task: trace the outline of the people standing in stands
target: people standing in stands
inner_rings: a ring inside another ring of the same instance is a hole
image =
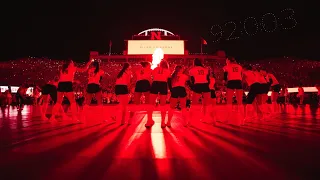
[[[131,105],[130,112],[130,118],[134,117],[136,111],[143,110],[149,111],[153,108],[153,104],[151,107],[150,102],[150,98],[151,80],[152,82],[151,76],[152,72],[151,67],[151,63],[146,61],[140,63],[141,67],[136,71],[135,75],[137,80],[136,82],[134,96],[134,104]],[[147,122],[145,125],[146,127],[150,127],[154,125],[154,122],[152,118],[148,116]],[[145,100],[145,104],[141,105],[141,99],[144,95]]]
[[[260,115],[258,114],[262,111],[259,108],[257,101],[258,101],[258,97],[257,97],[261,92],[261,85],[259,82],[258,76],[256,74],[257,72],[253,70],[251,66],[245,66],[244,69],[243,73],[244,77],[244,81],[246,82],[250,89],[248,94],[246,103],[247,103],[245,110],[245,116],[244,121],[240,122],[240,125],[244,125],[245,122],[249,122],[252,120],[256,119],[256,114]]]
[[[289,94],[287,85],[285,85],[287,84],[283,85],[284,93],[285,100],[284,102],[285,106],[287,104],[289,104]]]
[[[318,92],[317,93],[318,103],[320,106],[320,84],[316,84],[315,87],[317,88]]]
[[[280,111],[284,110],[285,104],[286,106],[285,101],[285,97],[286,89],[284,85],[283,85],[280,92],[278,99],[278,104],[279,102],[280,107],[282,110]]]
[[[16,94],[16,98],[18,106],[18,110],[21,110],[19,111],[23,110],[24,102],[24,101],[26,97],[26,93],[29,87],[29,85],[27,82],[25,83],[21,86],[18,89]]]
[[[302,86],[302,84],[301,82],[298,88],[298,92],[299,104],[302,105],[304,104],[304,90]]]

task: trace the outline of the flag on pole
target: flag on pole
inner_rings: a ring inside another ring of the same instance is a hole
[[[203,52],[202,49],[203,51],[202,45],[207,45],[207,41],[201,37],[201,54],[203,54]]]
[[[201,44],[206,45],[207,45],[207,41],[201,37]]]

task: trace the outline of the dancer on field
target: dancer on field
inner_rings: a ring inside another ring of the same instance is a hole
[[[152,71],[152,75],[153,81],[151,86],[150,95],[150,104],[151,106],[148,112],[148,119],[152,119],[153,109],[151,108],[155,106],[155,102],[158,97],[160,98],[160,102],[161,122],[161,126],[162,128],[166,127],[165,119],[166,117],[166,113],[168,110],[168,106],[167,108],[166,102],[168,91],[168,80],[171,74],[170,70],[169,69],[169,65],[167,61],[166,60],[162,60],[158,66]]]
[[[224,81],[226,84],[227,90],[226,94],[227,104],[228,113],[232,113],[233,96],[236,95],[237,104],[236,107],[237,112],[243,113],[244,111],[242,103],[243,97],[242,77],[242,66],[239,65],[236,61],[234,57],[228,57],[226,60],[226,67],[225,65],[223,69],[224,71]]]
[[[135,86],[134,97],[134,103],[131,107],[130,114],[130,122],[134,116],[135,112],[141,110],[141,109],[149,111],[154,107],[150,104],[150,98],[151,78],[152,71],[151,68],[151,63],[145,61],[140,63],[141,67],[137,70],[135,74],[137,81]],[[147,122],[145,126],[147,127],[151,127],[154,123],[152,117],[148,117]],[[140,104],[142,95],[144,95],[145,99],[145,104],[141,105]]]
[[[73,60],[69,60],[65,63],[64,63],[60,71],[60,75],[59,80],[57,91],[57,102],[53,108],[52,113],[50,120],[55,120],[55,115],[56,115],[59,108],[61,107],[64,95],[68,100],[69,100],[72,113],[72,120],[74,121],[78,121],[79,123],[79,120],[76,115],[77,111],[75,96],[73,90],[73,84],[75,72],[84,72],[88,70],[89,66],[93,60],[89,61],[84,68],[79,68],[75,66]]]
[[[81,119],[82,117],[84,122],[88,111],[88,107],[91,103],[93,96],[94,96],[97,102],[97,109],[99,112],[103,112],[102,95],[101,82],[103,74],[104,76],[104,71],[100,69],[100,65],[98,61],[93,61],[90,66],[88,70],[88,83],[86,91],[84,104],[83,108],[83,112],[81,117]],[[105,117],[103,116],[99,117],[103,119]]]
[[[200,115],[201,118],[206,117],[206,114],[209,113],[210,98],[209,77],[209,69],[205,68],[202,63],[200,59],[196,58],[194,61],[194,65],[189,71],[190,80],[193,92],[191,105],[190,110],[190,123],[196,119],[198,119],[199,115]],[[202,102],[202,106],[199,102],[201,96],[203,96]],[[202,108],[202,114],[199,114],[199,111],[200,113]]]
[[[187,102],[187,96],[186,85],[189,80],[189,78],[185,73],[184,75],[184,70],[182,66],[177,65],[174,70],[172,74],[168,84],[171,92],[170,104],[170,108],[168,112],[168,118],[167,127],[171,127],[171,125],[173,114],[179,102],[179,107],[181,108],[182,116],[184,121],[183,123],[185,127],[189,124],[189,120],[188,113],[186,106]]]
[[[129,88],[128,88],[130,84],[132,76],[131,67],[129,63],[124,63],[122,70],[121,70],[117,76],[115,88],[115,93],[117,96],[118,101],[119,99],[119,105],[116,105],[116,110],[113,111],[116,112],[118,108],[119,109],[121,110],[121,125],[124,125],[125,123],[126,118],[127,108],[129,101]],[[129,126],[131,123],[131,117],[128,122]]]

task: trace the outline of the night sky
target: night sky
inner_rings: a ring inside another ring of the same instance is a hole
[[[4,48],[1,54],[1,61],[31,56],[39,57],[43,56],[55,59],[73,58],[77,61],[86,61],[91,50],[107,53],[109,48],[109,41],[112,40],[112,52],[121,53],[125,48],[124,40],[146,29],[153,28],[162,28],[180,35],[182,39],[188,40],[187,45],[188,50],[193,53],[200,53],[200,37],[206,39],[208,43],[204,48],[204,52],[212,54],[220,49],[225,50],[227,54],[232,55],[240,59],[261,59],[271,57],[291,56],[320,60],[319,49],[320,42],[319,33],[319,13],[315,4],[305,1],[290,2],[274,1],[253,1],[249,2],[235,1],[163,1],[123,1],[103,0],[105,1],[71,2],[61,2],[55,1],[51,3],[45,1],[17,2],[9,2],[5,9],[2,24],[2,43]],[[265,31],[271,31],[275,28],[274,32],[264,32],[261,23],[265,14]],[[219,26],[223,29],[223,35],[219,41]],[[294,12],[294,20],[284,19]],[[259,26],[257,31],[253,17],[258,21]],[[277,19],[277,27],[272,20],[274,14]],[[248,17],[245,30],[243,24]],[[230,36],[234,28],[236,24],[236,31]],[[249,36],[245,31],[251,34],[257,34]],[[295,19],[297,23],[294,28],[295,23]]]

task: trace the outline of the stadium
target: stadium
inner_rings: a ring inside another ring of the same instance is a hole
[[[58,60],[44,57],[30,57],[0,62],[0,103],[1,107],[0,124],[0,175],[6,179],[86,179],[155,180],[162,179],[193,180],[202,179],[312,179],[318,174],[319,160],[318,155],[319,145],[320,87],[319,83],[320,71],[320,61],[285,56],[247,61],[232,59],[223,49],[211,54],[204,53],[203,48],[208,44],[204,38],[199,39],[200,53],[190,53],[187,45],[190,41],[172,31],[159,28],[151,28],[132,35],[130,39],[123,40],[126,48],[120,53],[112,53],[112,41],[109,42],[109,52],[90,51],[86,60],[78,63],[65,59]],[[233,71],[239,78],[241,88],[230,88],[230,83],[235,79],[228,79],[231,73],[224,67],[239,66],[242,72]],[[166,92],[150,93],[164,86],[154,86],[157,68],[161,69],[157,77],[169,77],[163,81]],[[196,78],[191,73],[196,67],[208,73],[204,77],[205,83],[196,83]],[[146,91],[137,91],[140,81],[148,82],[139,88],[151,87]],[[267,89],[252,90],[258,84],[260,89],[262,84],[268,84]],[[168,62],[168,67],[163,69],[162,62]],[[148,79],[141,79],[143,73],[148,74]],[[180,80],[182,85],[173,87]],[[48,93],[49,86],[54,89]],[[248,82],[249,76],[254,83]],[[181,90],[175,93],[174,88]],[[268,72],[265,76],[262,71]],[[251,99],[253,92],[255,96]]]
[[[183,65],[187,67],[191,67],[194,59],[197,58],[202,60],[206,66],[213,70],[217,80],[216,84],[220,92],[216,91],[222,96],[219,102],[223,102],[225,90],[222,82],[223,78],[223,66],[225,65],[226,53],[221,50],[212,55],[202,53],[190,54],[186,46],[187,40],[181,39],[180,35],[175,34],[167,30],[159,28],[152,28],[133,35],[131,40],[123,40],[127,48],[120,54],[111,53],[112,42],[110,40],[109,49],[109,53],[104,54],[100,54],[96,51],[89,52],[89,59],[94,59],[100,62],[103,69],[106,73],[106,75],[101,82],[105,93],[105,102],[117,102],[116,98],[114,94],[112,95],[116,75],[121,69],[123,63],[128,62],[134,67],[138,67],[141,61],[147,61],[152,62],[152,55],[157,47],[164,49],[164,58],[169,62],[171,70],[177,65]],[[281,84],[286,84],[291,95],[290,102],[296,102],[296,95],[298,91],[297,86],[303,82],[304,89],[307,94],[306,102],[316,102],[316,99],[313,100],[309,98],[315,98],[318,91],[315,86],[317,83],[320,69],[320,62],[309,60],[303,60],[286,57],[280,57],[276,59],[259,60],[252,62],[248,62],[252,65],[258,67],[267,67],[268,71],[273,72],[278,77]],[[31,57],[7,62],[2,62],[0,66],[2,70],[0,75],[1,79],[1,94],[8,90],[12,93],[16,93],[19,87],[25,80],[29,80],[33,84],[41,87],[49,80],[58,74],[59,67],[62,65],[63,61],[59,60],[50,60],[46,58],[40,58]],[[78,82],[76,94],[82,96],[87,80],[86,74],[76,74],[76,81]],[[30,87],[27,92],[30,97],[29,104],[33,101],[33,87]],[[201,48],[207,44],[206,40],[201,39]],[[299,71],[301,74],[297,75],[295,71]],[[21,76],[26,77],[26,79],[22,79]],[[245,61],[240,63],[247,64]],[[270,97],[271,92],[267,93]],[[113,96],[113,100],[109,99]]]

